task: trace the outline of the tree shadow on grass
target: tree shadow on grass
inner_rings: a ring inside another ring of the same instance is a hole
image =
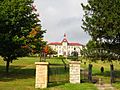
[[[29,68],[21,69],[25,66],[10,66],[9,73],[6,73],[5,68],[5,66],[0,66],[0,81],[6,82],[18,79],[24,79],[31,78],[35,78],[35,69],[33,68]]]

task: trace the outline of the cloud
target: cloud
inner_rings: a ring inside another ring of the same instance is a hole
[[[68,36],[68,39],[71,41],[77,42],[79,41],[81,43],[86,44],[87,42],[90,38],[90,36],[83,31],[81,27],[82,24],[83,12],[81,5],[81,3],[87,4],[86,3],[87,0],[35,0],[35,4],[38,11],[36,11],[40,14],[40,18],[43,29],[47,29],[47,33],[45,35],[45,40],[48,40],[48,42],[57,41],[61,41],[63,39],[63,35],[65,32]]]
[[[80,23],[81,19],[78,17],[66,17],[68,18],[64,18],[60,20],[57,24],[57,26],[62,27],[64,26],[67,27],[73,26],[79,24],[80,26],[81,21]]]

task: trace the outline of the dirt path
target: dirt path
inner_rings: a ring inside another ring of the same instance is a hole
[[[110,84],[101,84],[103,85],[99,84],[96,84],[96,85],[98,89],[99,90],[115,90],[115,88]]]

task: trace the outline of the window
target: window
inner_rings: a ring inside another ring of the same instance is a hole
[[[61,50],[59,50],[59,53],[61,53]]]

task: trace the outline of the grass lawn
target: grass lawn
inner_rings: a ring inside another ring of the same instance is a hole
[[[84,83],[80,84],[76,84],[64,83],[66,84],[64,84],[59,85],[58,83],[58,86],[50,87],[47,89],[42,89],[45,90],[98,90],[94,85],[89,83],[86,83],[82,84]]]
[[[35,57],[25,57],[23,58],[19,58],[18,60],[12,61],[14,62],[10,64],[10,70],[8,76],[5,72],[5,63],[2,59],[1,57],[0,59],[0,90],[41,90],[39,89],[35,89],[35,64],[33,64],[37,61],[39,61],[39,58]],[[87,83],[77,84],[61,83],[55,83],[53,84],[48,84],[49,87],[46,89],[42,89],[45,90],[97,90],[94,84]],[[48,59],[47,61],[49,61],[51,63],[55,63],[62,64],[62,61],[60,60],[50,59],[52,60]]]
[[[33,64],[37,61],[39,61],[39,58],[37,57],[25,57],[23,58],[19,58],[18,60],[12,61],[14,62],[10,64],[10,73],[7,75],[5,72],[5,62],[0,57],[0,90],[41,90],[39,89],[35,89],[35,64]],[[54,84],[49,83],[48,86],[50,86],[46,89],[42,89],[45,90],[97,90],[97,89],[94,84],[86,83],[77,84],[61,83],[52,83]],[[102,62],[101,61],[94,63],[95,62],[90,63],[93,65],[93,77],[98,77],[103,79],[104,83],[110,83],[110,63],[108,62]],[[119,77],[120,73],[120,65],[118,61],[112,63],[114,64],[114,69],[118,71],[117,73]],[[48,62],[58,64],[63,64],[62,60],[58,59],[47,59]],[[81,67],[86,68],[88,68],[88,65],[90,62],[83,60],[81,64]],[[116,82],[118,83],[114,83],[113,86],[117,89],[115,90],[120,90],[120,82]],[[100,67],[103,66],[105,70],[103,76],[100,72]],[[64,62],[68,63],[67,61]],[[86,62],[86,64],[83,63]]]

